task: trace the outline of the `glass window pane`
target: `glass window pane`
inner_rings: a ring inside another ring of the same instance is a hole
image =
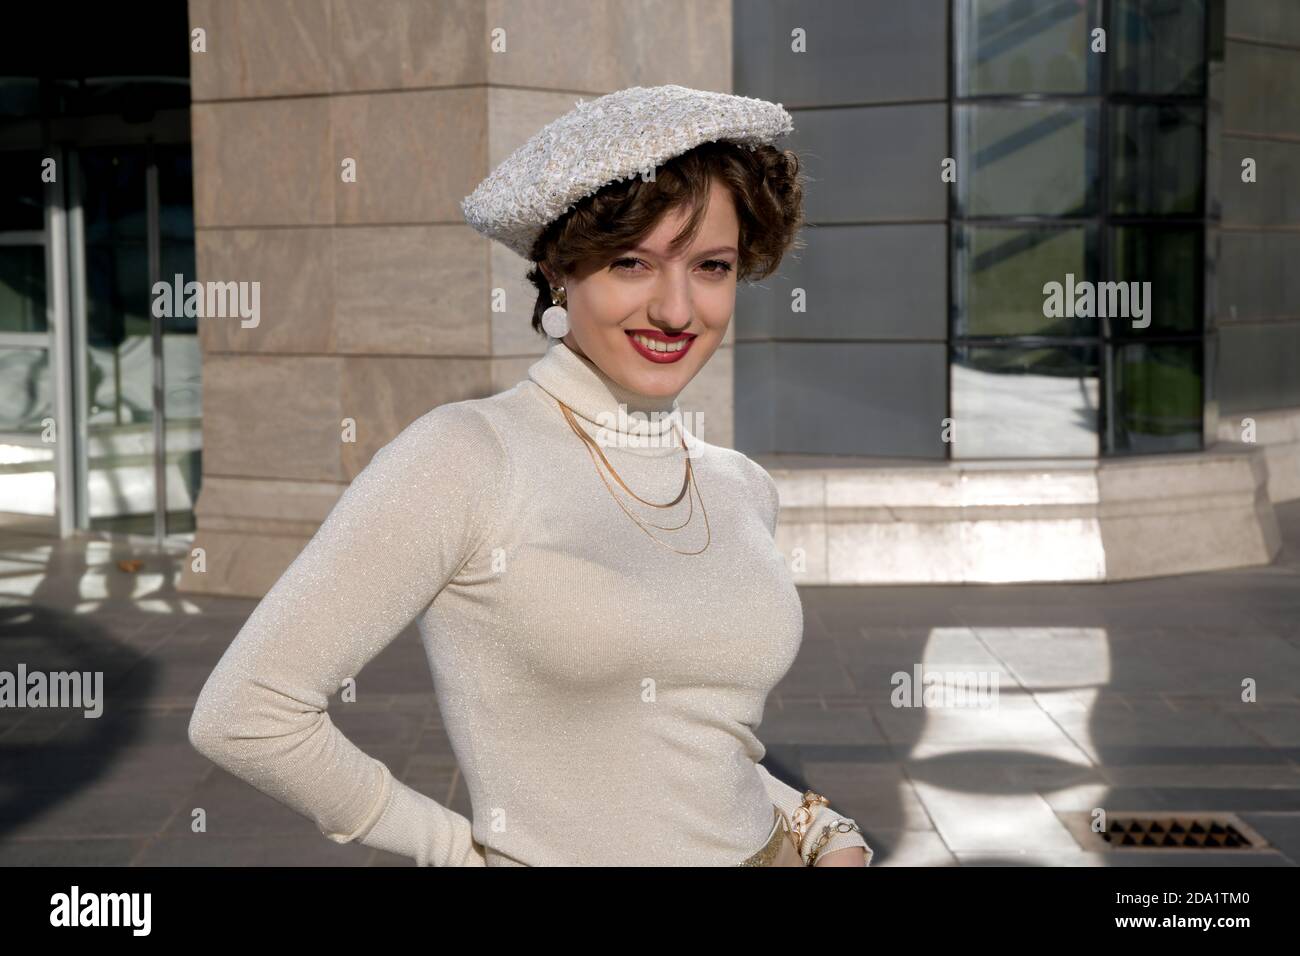
[[[1111,192],[1111,212],[1117,215],[1197,214],[1200,210],[1203,182],[1203,111],[1201,107],[1164,105],[1116,105],[1111,106],[1111,150],[1113,161]]]
[[[1116,346],[1114,366],[1115,386],[1114,432],[1116,452],[1147,453],[1198,450],[1201,446],[1202,414],[1202,378],[1200,372],[1200,344],[1135,344]]]
[[[1039,348],[958,346],[953,349],[951,367],[951,404],[954,421],[953,458],[997,458],[1097,456],[1098,448],[1099,377],[1096,345]]]
[[[46,186],[42,178],[44,170],[42,164],[46,156],[41,151],[23,150],[0,151],[0,183],[4,184],[0,191],[0,231],[43,231],[45,227],[44,220],[44,194]]]
[[[166,525],[168,533],[185,533],[195,530],[193,508],[201,486],[202,460],[202,434],[201,423],[202,387],[201,375],[202,354],[197,333],[198,318],[181,314],[163,319],[164,332],[165,378],[164,401],[166,428],[168,487]],[[196,278],[192,184],[192,158],[189,144],[157,147],[155,154],[159,175],[161,245],[161,274],[168,282],[178,272],[186,282]]]
[[[8,118],[39,116],[41,112],[40,81],[38,77],[7,76],[0,79],[0,116]]]
[[[52,381],[48,350],[42,348],[0,347],[0,431],[19,431],[40,432],[44,428],[43,419],[54,417]],[[54,437],[58,441],[62,436],[56,430]]]
[[[192,186],[193,176],[191,149],[189,143],[177,146],[157,146],[155,152],[155,161],[158,168],[160,231],[164,240],[174,238],[192,241],[194,235]]]
[[[18,332],[41,333],[47,332],[45,254],[44,246],[14,246],[0,245],[0,332]]]
[[[175,50],[155,51],[150,46],[152,76],[123,75],[124,70],[67,78],[60,76],[47,79],[45,113],[54,115],[85,116],[109,114],[120,116],[128,122],[141,123],[150,121],[159,110],[187,109],[192,101],[188,72],[184,63],[175,61]],[[122,66],[137,67],[143,54],[128,47],[114,51]],[[155,13],[159,17],[171,16],[171,29],[176,29],[177,10],[171,4],[161,4]],[[156,20],[151,23],[150,36],[166,36],[167,25]],[[181,18],[186,16],[185,5],[177,5]],[[178,27],[183,34],[186,28],[182,19]],[[84,19],[78,23],[80,29],[87,29]]]
[[[1202,95],[1204,91],[1205,27],[1205,0],[1112,0],[1111,63],[1114,70],[1111,80],[1112,91],[1126,93]]]
[[[0,441],[0,511],[7,515],[46,516],[52,518],[56,515],[55,448],[57,443],[42,441],[37,433],[24,440]],[[43,432],[44,428],[35,428],[33,432]],[[5,415],[0,407],[0,420]],[[6,426],[0,424],[0,429],[9,430]]]
[[[174,278],[178,273],[181,277],[180,282],[183,288],[184,284],[196,280],[195,245],[193,241],[165,240],[161,243],[160,256],[161,280],[171,287],[178,281]],[[187,316],[182,308],[180,314],[161,318],[164,332],[182,332],[197,334],[198,316]]]
[[[143,147],[104,147],[82,150],[80,156],[85,233],[87,242],[130,239],[143,242],[146,238],[146,175],[145,152]]]
[[[959,217],[1032,215],[1085,216],[1097,213],[1098,175],[1097,150],[1097,106],[1086,104],[1031,103],[1011,105],[954,105],[954,118],[957,155],[957,193]]]
[[[954,4],[957,83],[958,96],[1028,93],[1093,93],[1099,90],[1100,56],[1090,55],[1089,30],[1099,22],[1097,0],[1045,3],[1028,0],[959,0]]]
[[[145,243],[120,243],[115,245],[105,244],[87,244],[86,253],[88,324],[87,332],[88,340],[97,344],[120,344],[128,335],[148,335],[151,331],[150,300],[147,251]]]
[[[1111,276],[1122,283],[1150,282],[1150,298],[1145,303],[1147,327],[1133,328],[1133,318],[1110,322],[1109,333],[1117,336],[1150,337],[1159,334],[1198,334],[1202,328],[1201,227],[1126,226],[1114,228],[1111,233]],[[1131,302],[1129,314],[1134,315]]]
[[[1044,315],[1047,297],[1043,287],[1049,282],[1061,283],[1063,296],[1066,283],[1097,280],[1097,233],[1095,225],[1028,227],[954,224],[953,270],[954,335],[958,337],[977,335],[1096,335],[1098,327],[1096,318],[1051,317]]]
[[[194,530],[193,508],[198,496],[202,479],[202,386],[201,377],[202,355],[197,334],[169,334],[163,336],[165,386],[164,391],[164,412],[166,420],[167,500],[166,528],[168,533],[186,533]]]

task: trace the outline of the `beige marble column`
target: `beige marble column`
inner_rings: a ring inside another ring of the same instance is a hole
[[[524,260],[470,230],[457,205],[490,170],[540,127],[584,99],[629,86],[669,83],[731,91],[731,0],[275,0],[189,0],[197,279],[260,283],[260,321],[253,327],[218,317],[199,319],[203,361],[203,473],[194,546],[203,550],[204,571],[185,570],[182,591],[261,597],[306,543],[346,486],[380,447],[416,418],[441,403],[493,394],[519,381],[546,346],[530,327],[533,296]],[[732,353],[729,341],[681,397],[683,408],[703,415],[707,441],[732,444]],[[355,441],[343,440],[346,419],[355,421]],[[355,161],[355,182],[344,181],[346,160]],[[194,30],[202,30],[203,52],[193,51]]]

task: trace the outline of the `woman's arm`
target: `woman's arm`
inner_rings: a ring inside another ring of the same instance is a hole
[[[770,799],[779,807],[789,820],[796,809],[802,804],[803,796],[802,792],[781,781],[759,762],[756,766],[762,778]],[[848,848],[860,848],[864,856],[858,865],[869,866],[874,852],[857,830],[843,833],[833,832],[819,854],[818,865],[831,853]],[[806,834],[801,854],[806,862],[813,846],[820,837],[824,827],[843,815],[830,806],[822,806],[815,812],[813,821]],[[842,865],[846,856],[852,858],[847,854],[827,863]]]
[[[845,833],[833,832],[819,855],[818,865],[856,865],[869,866],[874,852],[856,830]],[[751,465],[764,499],[764,517],[768,530],[774,541],[779,517],[779,492],[774,480],[764,468],[746,457]],[[802,793],[777,779],[761,764],[757,764],[770,798],[789,817],[802,802]],[[842,816],[830,807],[820,807],[816,813],[806,836],[803,855],[806,862],[812,847],[820,836],[825,825]],[[832,852],[859,847],[863,854],[840,853],[833,859],[829,859]]]
[[[224,769],[313,820],[324,835],[340,844],[353,841],[414,858],[421,866],[484,865],[482,848],[472,841],[469,820],[395,779],[386,765],[359,749],[336,728],[327,712],[330,697],[393,640],[429,604],[489,535],[510,475],[506,453],[491,423],[471,406],[459,402],[438,407],[419,418],[386,444],[346,489],[313,537],[253,611],[202,688],[188,729],[193,746]]]

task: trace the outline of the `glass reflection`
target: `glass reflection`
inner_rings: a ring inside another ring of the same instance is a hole
[[[0,333],[46,333],[48,329],[44,246],[0,244]]]
[[[1110,323],[1108,334],[1118,336],[1151,337],[1158,334],[1197,334],[1202,328],[1202,284],[1199,269],[1201,258],[1201,226],[1143,226],[1113,227],[1111,234],[1112,277],[1116,280],[1126,282],[1151,281],[1150,324],[1146,329],[1133,329],[1131,321],[1115,321]]]
[[[1199,212],[1203,175],[1203,111],[1200,107],[1164,105],[1116,105],[1111,108],[1111,148],[1112,156],[1111,211],[1118,215],[1144,215],[1195,214]]]
[[[53,386],[47,349],[42,348],[0,347],[0,431],[39,433],[43,427],[43,419],[54,417]]]
[[[1206,12],[1204,0],[1112,0],[1112,90],[1123,93],[1204,95],[1205,32]]]
[[[968,346],[953,347],[950,367],[951,407],[955,425],[952,458],[1054,457],[1097,456],[1099,449],[1098,429],[1100,394],[1097,347],[1093,345],[1032,347]]]
[[[1031,0],[958,0],[954,5],[958,96],[1033,93],[1092,93],[1098,91],[1100,58],[1090,54],[1089,31],[1099,20],[1097,0],[1042,2]]]
[[[152,361],[150,332],[146,199],[146,151],[144,147],[107,147],[82,150],[80,157],[82,171],[87,302],[87,376],[88,494],[90,526],[95,529],[150,533],[154,508],[152,409]]]
[[[1114,364],[1114,418],[1115,452],[1155,453],[1198,450],[1201,446],[1202,382],[1199,344],[1135,344],[1117,346]]]
[[[44,154],[39,151],[27,150],[0,150],[0,183],[4,184],[0,192],[0,231],[42,231],[44,227],[44,190],[45,184],[42,180]]]
[[[954,115],[957,155],[957,214],[962,217],[1035,215],[1082,216],[1096,214],[1099,173],[1097,159],[1097,106],[1090,104],[1047,104],[1030,102],[1012,105],[954,105]]]
[[[0,440],[0,503],[6,527],[12,525],[11,515],[39,516],[52,519],[56,514],[55,444],[36,441],[20,443]]]
[[[166,453],[168,478],[166,528],[168,534],[192,532],[195,528],[193,509],[201,483],[201,410],[202,400],[201,371],[202,357],[197,331],[198,318],[182,314],[162,319],[164,351],[164,416],[166,424]],[[193,179],[191,148],[186,146],[159,147],[154,154],[158,169],[159,210],[161,241],[161,276],[167,280],[179,273],[185,282],[196,278],[192,185]]]
[[[1097,319],[1093,317],[1045,317],[1043,285],[1053,281],[1065,284],[1070,274],[1076,282],[1097,280],[1097,230],[1095,226],[1052,226],[954,225],[954,329],[956,336],[1059,335],[1096,335]]]

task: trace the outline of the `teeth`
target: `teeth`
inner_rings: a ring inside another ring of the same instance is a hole
[[[671,343],[661,341],[653,340],[638,334],[633,334],[633,338],[647,349],[660,352],[676,352],[680,351],[686,347],[687,340]]]

